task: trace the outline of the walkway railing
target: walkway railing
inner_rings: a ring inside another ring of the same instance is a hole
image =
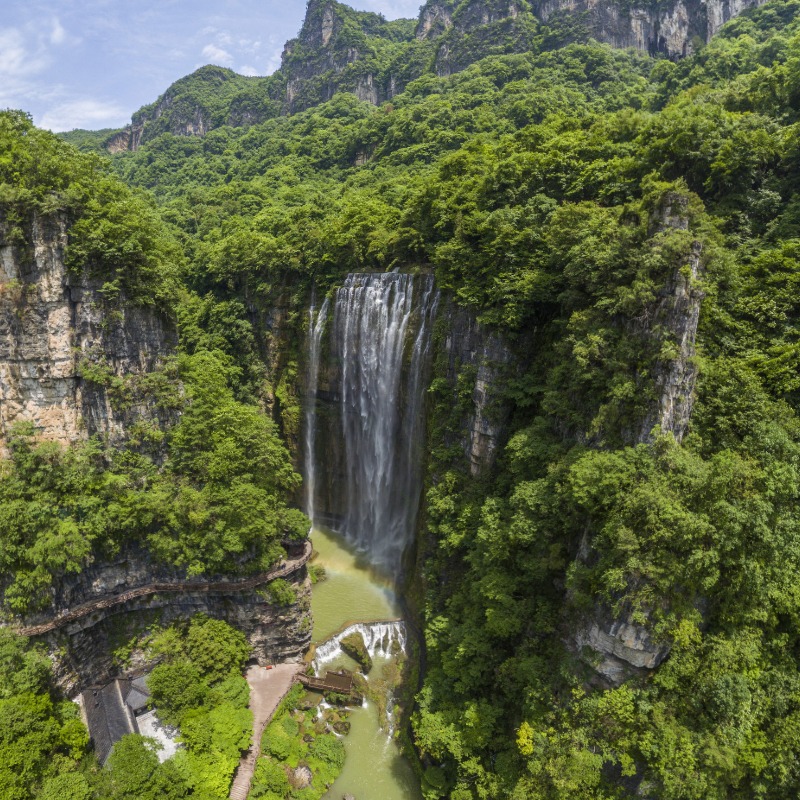
[[[122,593],[99,598],[79,605],[60,614],[48,622],[33,626],[17,628],[17,632],[25,636],[38,636],[52,631],[92,613],[126,603],[139,598],[155,594],[193,592],[208,593],[215,592],[225,593],[252,589],[260,585],[293,573],[305,565],[312,555],[313,548],[310,540],[305,540],[303,555],[293,558],[287,559],[270,571],[240,581],[217,581],[197,582],[185,581],[154,583],[132,589]]]

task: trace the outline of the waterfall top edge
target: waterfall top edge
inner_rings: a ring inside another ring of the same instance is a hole
[[[359,626],[396,625],[405,625],[405,619],[401,617],[394,617],[392,618],[377,619],[366,621],[347,621],[338,629],[320,642],[312,643],[312,647],[317,648],[333,640],[343,636],[352,628]]]

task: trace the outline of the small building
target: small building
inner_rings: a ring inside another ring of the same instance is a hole
[[[127,734],[140,732],[137,723],[137,717],[147,712],[151,693],[147,690],[146,676],[131,680],[127,679],[117,679],[103,687],[92,687],[81,694],[83,708],[92,743],[101,764],[105,764],[115,743]]]

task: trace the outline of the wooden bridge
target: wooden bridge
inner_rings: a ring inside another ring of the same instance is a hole
[[[161,593],[183,593],[187,592],[200,593],[227,593],[252,589],[260,585],[293,573],[306,564],[313,552],[311,541],[306,539],[301,555],[287,559],[269,571],[255,576],[237,581],[186,581],[155,583],[135,588],[122,593],[105,596],[79,605],[58,615],[49,621],[38,625],[16,628],[18,633],[25,636],[38,636],[50,632],[99,610],[102,610],[129,602],[134,599]]]
[[[309,689],[322,692],[329,691],[349,695],[352,690],[353,676],[345,672],[332,672],[328,671],[324,678],[299,674],[296,679]]]

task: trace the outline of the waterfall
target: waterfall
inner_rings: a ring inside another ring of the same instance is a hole
[[[339,633],[317,646],[312,664],[317,675],[321,674],[322,667],[340,657],[343,653],[340,646],[341,640],[354,633],[361,633],[366,648],[372,658],[379,656],[388,657],[394,654],[395,648],[405,652],[407,638],[405,625],[401,620],[392,622],[358,623],[349,626]]]
[[[305,458],[306,472],[305,479],[306,501],[306,513],[311,521],[313,527],[315,508],[316,470],[315,438],[316,434],[316,396],[318,383],[320,360],[320,346],[329,307],[329,300],[327,296],[317,314],[313,299],[309,312],[309,329],[308,382],[305,409]]]
[[[438,299],[431,276],[416,277],[404,273],[351,274],[336,294],[333,325],[333,344],[341,371],[339,406],[346,467],[346,504],[342,530],[346,538],[376,566],[397,572],[404,552],[413,535],[420,492],[419,455],[424,389],[423,372],[430,345],[432,323]],[[415,301],[414,290],[416,282],[423,286],[420,298]]]

